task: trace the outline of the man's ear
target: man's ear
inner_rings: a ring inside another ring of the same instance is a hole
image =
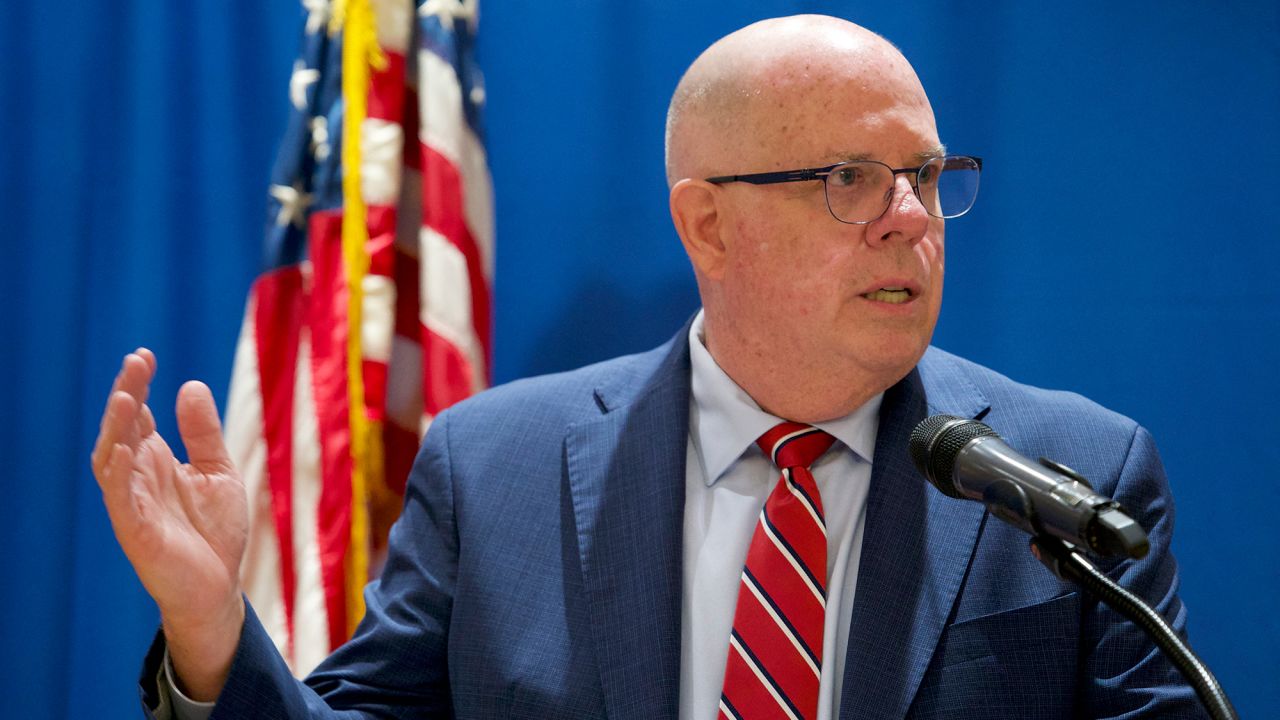
[[[717,201],[717,186],[702,180],[686,178],[677,182],[671,189],[669,198],[670,210],[675,228],[694,267],[700,277],[717,280],[721,277],[726,261],[727,248],[726,239],[726,220]]]

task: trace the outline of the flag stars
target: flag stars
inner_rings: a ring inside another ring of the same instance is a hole
[[[311,118],[310,125],[311,138],[310,143],[311,151],[317,161],[324,162],[328,158],[331,151],[327,119],[324,115]]]
[[[297,111],[304,111],[307,106],[307,91],[320,77],[319,69],[307,68],[301,59],[295,61],[289,84],[289,94],[291,102]]]
[[[419,15],[423,18],[436,17],[440,23],[451,31],[456,31],[455,21],[462,20],[474,25],[477,16],[478,4],[477,0],[427,0],[419,9]]]
[[[305,26],[305,33],[309,35],[318,32],[329,21],[331,14],[331,0],[301,0],[301,4],[308,14]]]
[[[301,182],[297,181],[291,186],[271,185],[269,189],[269,195],[281,204],[276,219],[276,226],[285,227],[291,223],[300,229],[305,229],[306,211],[311,202],[311,194],[303,192]]]

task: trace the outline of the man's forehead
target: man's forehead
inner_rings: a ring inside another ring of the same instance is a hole
[[[802,122],[829,124],[825,120],[853,125],[933,125],[931,105],[915,72],[894,48],[873,47],[866,52],[816,58],[793,53],[767,66],[745,71],[740,86],[747,90],[742,109],[752,112],[767,124]]]
[[[749,137],[760,162],[791,163],[798,161],[817,166],[846,161],[873,160],[896,166],[916,166],[931,158],[946,155],[945,145],[940,140],[931,109],[925,99],[904,98],[894,93],[844,94],[837,99],[815,98],[813,90],[777,97],[779,102],[758,102],[755,112],[748,113],[752,121],[739,128],[745,137]]]
[[[937,151],[938,139],[929,102],[911,65],[887,40],[847,21],[821,16],[800,16],[761,22],[722,38],[693,64],[676,90],[668,120],[668,180],[715,173],[745,161],[763,167],[797,160],[800,156],[831,164],[856,154],[897,164]]]

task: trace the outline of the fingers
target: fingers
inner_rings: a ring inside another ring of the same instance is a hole
[[[188,381],[179,391],[176,409],[179,431],[187,451],[189,463],[197,470],[204,473],[219,473],[231,471],[233,467],[224,442],[216,406],[209,388],[200,381]]]
[[[144,349],[139,349],[140,353],[131,353],[125,356],[118,379],[118,390],[132,395],[139,405],[146,404],[149,392],[149,385],[154,375],[155,363],[154,355]]]
[[[98,439],[92,457],[93,470],[100,484],[103,482],[105,473],[115,447],[121,444],[131,450],[136,448],[140,438],[137,428],[138,404],[133,396],[121,390],[117,390],[109,397]]]
[[[114,379],[111,389],[112,394],[121,388],[122,380],[126,373],[126,368],[130,365],[129,358],[135,356],[141,359],[149,373],[148,380],[154,375],[157,365],[156,359],[153,352],[148,349],[140,347],[132,353],[126,354],[122,362],[121,368]]]
[[[139,347],[132,355],[140,358],[145,366],[144,382],[142,386],[140,399],[143,404],[143,415],[141,419],[143,423],[141,430],[144,436],[155,429],[155,422],[149,409],[145,404],[149,398],[150,383],[154,379],[157,368],[157,362],[154,354],[149,349]]]
[[[140,405],[135,422],[137,431],[140,437],[145,437],[156,430],[156,425],[154,417],[148,405]]]
[[[122,363],[122,367],[114,378],[100,422],[100,428],[91,455],[91,463],[96,476],[104,471],[113,442],[111,435],[108,431],[108,423],[111,416],[111,401],[120,386],[122,376],[124,372]]]
[[[131,491],[129,482],[133,471],[133,451],[122,443],[117,443],[108,450],[105,465],[98,479],[109,514],[118,531],[133,519],[131,513],[127,511],[129,495]]]
[[[154,353],[145,347],[141,347],[134,351],[134,354],[142,358],[148,367],[150,373],[153,377],[158,366]]]
[[[96,475],[103,472],[113,445],[118,441],[125,428],[123,422],[138,423],[140,427],[134,428],[141,437],[154,430],[154,420],[145,405],[150,380],[154,374],[156,363],[154,354],[142,347],[136,352],[125,356],[120,370],[115,377],[100,426],[100,431],[91,455],[91,462]],[[118,395],[126,395],[134,400],[133,406],[116,399]],[[140,415],[134,410],[141,406],[145,411]]]

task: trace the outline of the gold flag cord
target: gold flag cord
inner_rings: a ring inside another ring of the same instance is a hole
[[[374,424],[369,421],[365,409],[362,340],[363,283],[369,267],[367,213],[361,184],[362,129],[367,113],[367,103],[372,69],[386,67],[386,59],[378,46],[373,10],[368,0],[337,0],[334,4],[330,32],[342,31],[342,93],[345,104],[342,143],[343,196],[342,245],[348,298],[347,375],[352,461],[350,535],[346,566],[346,600],[348,635],[364,615],[363,587],[368,580],[370,556],[369,487],[370,471],[381,469],[381,458],[373,458]]]

